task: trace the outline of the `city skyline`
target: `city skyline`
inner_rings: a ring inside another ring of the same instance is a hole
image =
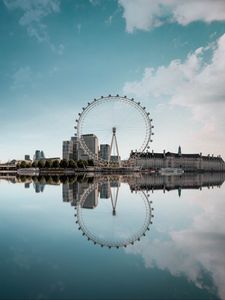
[[[225,158],[225,145],[223,141],[223,133],[225,129],[224,115],[225,111],[224,101],[225,93],[224,85],[225,67],[225,1],[206,1],[203,6],[199,0],[189,2],[172,0],[168,2],[163,0],[153,1],[143,0],[97,1],[21,0],[0,0],[1,44],[0,60],[1,68],[0,77],[1,101],[1,130],[0,160],[22,159],[26,153],[34,153],[36,149],[43,149],[47,157],[61,157],[61,142],[74,134],[75,118],[87,102],[102,95],[117,94],[130,96],[143,103],[151,114],[155,128],[155,134],[151,148],[158,152],[165,150],[176,152],[179,144],[186,153],[220,154]]]

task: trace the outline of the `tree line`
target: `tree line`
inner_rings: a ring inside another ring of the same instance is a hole
[[[93,160],[80,160],[76,161],[72,159],[68,160],[67,159],[57,160],[47,160],[43,159],[41,160],[36,160],[32,162],[22,161],[17,163],[17,168],[41,168],[39,169],[46,168],[70,168],[74,169],[79,168],[84,168],[84,169],[88,166],[94,166],[94,164]]]

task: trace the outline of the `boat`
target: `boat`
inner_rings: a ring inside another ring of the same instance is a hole
[[[182,175],[184,172],[184,170],[180,168],[161,168],[159,171],[160,174],[163,175],[169,176],[174,175]]]

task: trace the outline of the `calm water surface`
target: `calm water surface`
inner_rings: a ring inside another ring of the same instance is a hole
[[[225,299],[225,201],[224,174],[190,174],[179,176],[168,177],[155,176],[113,176],[90,178],[85,177],[59,181],[58,178],[20,179],[11,178],[0,180],[0,237],[1,241],[0,256],[0,299]]]

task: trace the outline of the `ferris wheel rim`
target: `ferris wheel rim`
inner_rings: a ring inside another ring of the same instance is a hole
[[[117,95],[115,96],[110,95],[106,96],[101,96],[100,98],[96,98],[92,101],[88,102],[87,106],[82,108],[82,112],[78,114],[78,119],[76,119],[76,126],[75,126],[77,138],[85,154],[95,161],[102,162],[100,163],[105,163],[108,161],[99,157],[89,149],[84,140],[82,133],[82,129],[83,123],[87,115],[91,111],[99,105],[109,102],[117,101],[123,103],[125,103],[131,106],[139,112],[144,121],[145,127],[145,135],[144,140],[138,150],[139,151],[135,150],[136,156],[139,155],[149,148],[149,145],[152,141],[151,137],[154,133],[152,131],[153,126],[152,125],[152,120],[150,117],[150,113],[145,110],[147,109],[143,106],[141,106],[141,103],[134,100],[134,98],[129,98],[126,96],[121,96]]]

